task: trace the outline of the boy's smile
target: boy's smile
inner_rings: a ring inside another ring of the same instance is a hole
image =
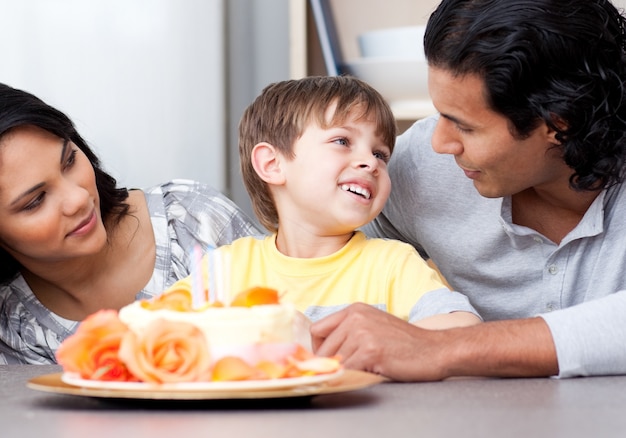
[[[281,224],[291,222],[308,225],[319,234],[336,234],[349,233],[367,223],[377,216],[383,208],[391,189],[391,184],[387,169],[387,163],[390,153],[390,148],[382,142],[376,134],[376,124],[366,116],[358,119],[349,118],[340,125],[323,128],[312,121],[295,143],[293,160],[282,157],[281,164],[285,183],[277,192],[275,197],[278,207]]]

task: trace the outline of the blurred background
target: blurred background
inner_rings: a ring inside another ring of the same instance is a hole
[[[105,167],[123,185],[130,187],[145,187],[174,178],[192,178],[209,183],[231,195],[231,180],[238,182],[237,164],[230,161],[230,149],[236,150],[236,139],[231,136],[243,108],[258,92],[265,83],[289,77],[289,0],[19,0],[0,0],[2,12],[0,82],[31,92],[66,113],[75,123],[79,131],[101,158]]]
[[[79,131],[101,158],[105,168],[127,187],[145,187],[175,178],[191,178],[211,184],[225,193],[251,214],[248,197],[240,181],[237,148],[237,124],[244,109],[270,82],[329,72],[318,31],[320,23],[312,8],[321,3],[329,9],[342,64],[380,71],[385,60],[364,60],[358,44],[359,35],[373,30],[424,24],[439,0],[158,0],[0,0],[2,8],[0,82],[31,92],[66,113],[76,124]],[[401,129],[432,112],[427,95],[394,97],[392,105]],[[382,78],[381,93],[389,80]],[[623,6],[626,0],[618,0],[616,4]]]

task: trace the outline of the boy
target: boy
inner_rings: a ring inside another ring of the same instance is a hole
[[[427,328],[439,328],[474,324],[480,321],[478,315],[463,310],[470,308],[465,297],[449,291],[450,300],[444,307],[434,308],[428,305],[427,292],[445,287],[436,272],[429,268],[412,246],[396,241],[368,238],[357,229],[374,219],[381,211],[389,195],[391,187],[387,166],[396,138],[395,119],[388,105],[377,91],[362,81],[349,77],[309,77],[272,84],[246,109],[240,123],[239,147],[243,179],[257,217],[272,234],[263,238],[245,237],[217,250],[224,260],[229,259],[232,272],[229,289],[233,293],[254,286],[270,287],[279,291],[283,301],[291,301],[312,320],[317,320],[354,302],[362,302],[375,306],[403,319]]]

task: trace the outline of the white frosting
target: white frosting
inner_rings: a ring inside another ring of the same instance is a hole
[[[201,311],[187,312],[180,312],[169,310],[148,310],[141,307],[141,302],[137,301],[119,310],[119,317],[129,328],[137,333],[141,333],[149,323],[159,319],[188,322],[198,327],[204,334],[211,348],[243,346],[272,343],[296,343],[295,322],[299,320],[295,307],[290,303],[285,303],[278,305],[266,305],[247,307],[211,307]]]

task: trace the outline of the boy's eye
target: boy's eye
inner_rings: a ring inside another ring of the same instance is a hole
[[[379,159],[385,162],[387,164],[390,158],[390,154],[384,151],[376,151],[375,153],[374,151],[374,156]]]
[[[346,146],[348,145],[348,140],[345,138],[337,138],[339,139],[335,139],[334,142],[341,145]]]

